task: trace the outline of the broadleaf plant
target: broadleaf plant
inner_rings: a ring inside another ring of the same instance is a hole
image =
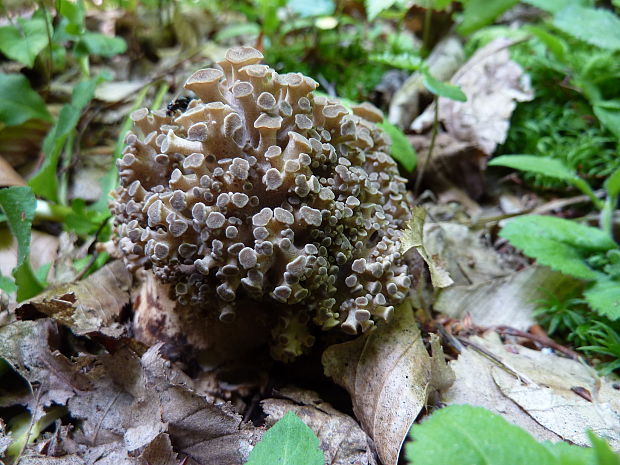
[[[17,300],[21,301],[31,297],[42,291],[43,287],[36,277],[30,265],[30,251],[31,229],[36,207],[36,200],[30,187],[15,186],[0,190],[0,208],[6,216],[10,231],[16,239],[18,248],[17,263],[12,273],[15,279],[14,284],[5,276],[0,282],[0,287],[7,292],[17,292]]]
[[[405,447],[406,457],[412,465],[459,465],[463,464],[474,465],[521,465],[526,464],[549,465],[620,465],[620,457],[613,452],[606,441],[589,432],[589,438],[593,448],[585,448],[565,443],[538,442],[526,431],[510,423],[503,418],[483,408],[466,405],[452,405],[444,408],[436,412],[423,422],[412,427],[410,433],[411,441]]]
[[[503,155],[488,163],[492,166],[504,166],[539,174],[568,182],[583,191],[601,211],[600,220],[601,229],[580,224],[574,221],[554,217],[533,215],[519,217],[509,221],[499,234],[525,254],[535,259],[541,264],[571,276],[591,282],[584,294],[587,304],[599,314],[613,320],[620,318],[620,268],[616,264],[620,255],[619,245],[613,240],[612,228],[613,224],[612,218],[620,188],[620,169],[613,173],[605,183],[607,194],[606,200],[602,201],[597,197],[590,186],[571,169],[564,165],[560,160],[530,155]]]
[[[296,415],[292,412],[288,412],[266,432],[262,440],[252,450],[245,465],[323,465],[325,461],[323,453],[319,447],[318,439],[312,430]]]

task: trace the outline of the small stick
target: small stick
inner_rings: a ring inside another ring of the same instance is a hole
[[[526,338],[562,353],[570,358],[577,361],[580,357],[580,355],[574,351],[556,342],[547,336],[543,336],[530,333],[506,326],[500,326],[495,329],[501,334],[509,335]]]

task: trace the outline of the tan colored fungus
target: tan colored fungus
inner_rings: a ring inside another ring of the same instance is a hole
[[[272,327],[272,355],[279,360],[291,360],[313,344],[310,322],[325,330],[338,326],[351,335],[369,329],[377,320],[387,320],[411,287],[411,275],[399,251],[401,230],[411,214],[405,195],[405,182],[389,154],[389,139],[375,124],[383,119],[380,111],[368,104],[355,106],[352,113],[337,101],[313,94],[317,82],[300,74],[279,74],[261,62],[261,52],[245,47],[230,49],[217,69],[201,69],[191,76],[184,87],[197,95],[185,111],[169,116],[160,111],[139,110],[130,115],[140,135],[128,132],[123,159],[118,161],[121,183],[114,195],[113,209],[118,244],[130,269],[151,268],[158,279],[171,284],[178,303],[202,307],[223,321],[233,321],[237,304],[254,300],[262,303],[261,310],[274,317]]]

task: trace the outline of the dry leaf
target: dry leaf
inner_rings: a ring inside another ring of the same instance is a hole
[[[522,330],[526,330],[535,323],[531,313],[541,304],[538,303],[552,295],[562,295],[574,288],[573,283],[574,279],[553,271],[546,267],[534,265],[523,270],[498,278],[483,282],[470,285],[454,286],[441,292],[434,305],[434,309],[455,318],[459,319],[469,314],[473,323],[479,326],[488,327],[505,325]]]
[[[424,346],[419,330],[415,321],[411,304],[407,302],[397,308],[393,317],[389,323],[377,327],[369,332],[350,342],[331,346],[324,352],[322,360],[325,374],[348,391],[352,400],[354,412],[364,429],[374,441],[380,458],[384,465],[395,465],[398,459],[399,451],[411,425],[426,402],[431,382],[431,360]]]
[[[267,415],[266,424],[270,426],[283,417],[286,412],[292,411],[318,435],[320,446],[324,453],[326,462],[332,465],[376,465],[376,460],[374,454],[371,440],[353,418],[335,409],[329,404],[321,400],[315,392],[302,390],[297,388],[285,388],[278,391],[277,397],[264,400],[260,404]]]
[[[24,180],[13,168],[1,155],[0,157],[0,187],[15,186],[25,186],[26,182]]]
[[[119,323],[123,308],[129,304],[130,300],[129,291],[132,279],[126,267],[122,261],[115,261],[108,264],[82,281],[61,285],[48,290],[36,297],[19,306],[16,311],[20,317],[27,317],[39,313],[47,315],[66,326],[79,335],[98,333],[113,338],[119,338],[126,331]]]
[[[543,427],[511,400],[501,393],[492,376],[491,369],[497,365],[487,357],[470,348],[464,348],[456,361],[450,362],[450,366],[455,374],[455,381],[450,388],[442,392],[441,400],[447,404],[452,405],[466,404],[483,407],[497,414],[502,415],[505,419],[527,431],[540,441],[547,440],[555,442],[561,440],[559,436]]]
[[[149,83],[144,81],[104,81],[97,86],[94,94],[96,99],[106,102],[113,103],[122,101],[136,94],[140,90],[144,88]]]
[[[154,346],[140,357],[126,345],[114,353],[75,355],[70,359],[54,350],[54,344],[63,344],[55,330],[56,326],[49,318],[35,321],[18,321],[0,329],[0,357],[4,358],[35,387],[33,396],[41,408],[52,403],[67,406],[71,418],[79,421],[74,430],[59,435],[56,450],[61,450],[85,464],[125,464],[140,465],[149,464],[174,465],[176,454],[186,454],[198,463],[216,463],[242,465],[254,444],[262,437],[263,429],[242,423],[242,419],[226,404],[215,405],[196,392],[193,381],[173,364],[161,357],[161,345]],[[46,463],[33,443],[27,454],[42,461],[32,463]]]
[[[418,72],[414,72],[395,94],[390,104],[388,118],[391,123],[401,128],[408,128],[411,122],[419,113],[419,105],[420,95],[428,93],[423,83],[423,76]],[[465,57],[463,46],[459,38],[453,35],[449,35],[438,43],[433,49],[426,61],[432,75],[441,80],[448,80],[454,74],[464,61]]]
[[[423,232],[426,215],[426,211],[421,207],[414,207],[412,213],[412,217],[407,224],[407,228],[403,233],[401,240],[401,251],[404,255],[410,248],[415,248],[428,266],[432,283],[435,288],[441,288],[449,286],[454,282],[448,273],[440,263],[439,255],[431,255],[424,245],[424,237]]]
[[[503,394],[510,398],[540,424],[557,434],[563,439],[585,447],[590,444],[586,431],[590,430],[608,441],[614,450],[620,450],[620,396],[610,380],[598,376],[594,369],[579,361],[561,357],[549,352],[537,351],[516,345],[502,346],[498,338],[481,340],[482,345],[515,370],[522,378],[530,379],[533,383],[525,383],[495,366],[492,370],[493,378]],[[575,393],[573,388],[585,388],[592,395],[592,403]]]
[[[53,264],[57,256],[58,242],[58,238],[52,235],[33,230],[31,237],[31,244],[30,259],[32,266],[35,270],[44,265]],[[17,265],[17,241],[7,228],[0,227],[0,274],[6,276],[10,276],[12,269]]]
[[[468,99],[466,102],[459,102],[445,98],[439,98],[439,120],[449,134],[456,140],[470,144],[488,155],[493,153],[497,145],[504,142],[508,131],[510,118],[518,102],[533,100],[534,95],[528,76],[518,64],[510,59],[508,48],[515,42],[505,38],[498,38],[475,52],[474,54],[452,77],[451,82],[461,87]],[[417,132],[421,132],[431,127],[434,119],[434,105],[430,105],[413,123],[411,128]]]
[[[582,362],[562,357],[548,351],[535,351],[519,345],[509,344],[503,345],[496,333],[488,333],[485,338],[472,337],[470,341],[500,362],[492,362],[487,356],[474,355],[471,349],[464,351],[457,362],[452,365],[457,375],[457,382],[445,394],[445,400],[450,403],[471,403],[489,408],[506,416],[508,420],[523,427],[540,439],[560,438],[584,446],[590,444],[585,431],[591,430],[608,441],[613,449],[620,450],[620,397],[611,380],[599,377],[593,369]],[[575,388],[584,389],[591,393],[592,403],[573,391]]]

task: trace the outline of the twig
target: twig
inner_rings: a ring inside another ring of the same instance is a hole
[[[40,385],[35,397],[33,386],[32,388],[32,383],[28,382],[29,387],[35,402],[34,410],[31,415],[26,435],[25,440],[20,450],[15,459],[14,465],[18,465],[27,446],[30,440],[30,437],[32,433],[32,429],[34,426],[36,414],[38,410],[40,402],[40,398],[42,390],[43,384]]]
[[[456,337],[461,343],[473,349],[489,359],[495,363],[501,368],[507,372],[512,375],[520,381],[526,384],[536,384],[532,380],[520,374],[514,369],[500,359],[495,355],[486,349],[464,338]]]
[[[426,169],[430,162],[434,148],[438,131],[438,125],[439,123],[438,118],[439,98],[435,96],[434,102],[435,106],[434,111],[434,118],[432,130],[431,140],[428,151],[427,155],[421,168],[418,174],[413,192],[415,196],[419,193],[419,189]]]
[[[501,334],[502,334],[526,338],[538,343],[546,347],[549,347],[568,356],[570,358],[576,360],[580,359],[580,355],[574,351],[566,347],[561,345],[550,338],[537,335],[506,326],[500,326],[495,329]]]

